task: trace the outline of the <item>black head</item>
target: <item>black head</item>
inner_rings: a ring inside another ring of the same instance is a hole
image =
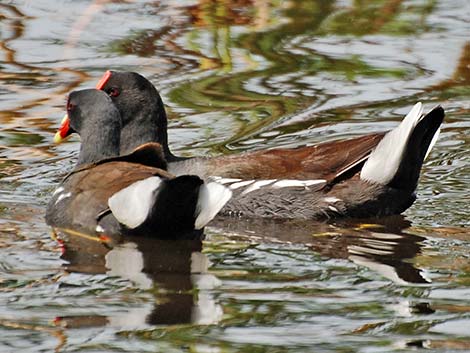
[[[120,127],[120,118],[119,113],[108,95],[101,91],[94,89],[87,89],[83,90],[70,92],[67,102],[67,113],[70,120],[69,124],[71,129],[81,135],[86,131],[96,130],[99,131],[104,125],[109,124]]]
[[[82,142],[79,160],[79,164],[95,162],[102,159],[119,155],[119,147],[121,123],[121,118],[119,112],[108,95],[101,91],[94,89],[87,89],[70,93],[67,103],[67,110],[69,131],[66,133],[77,132],[81,137]]]
[[[109,95],[121,114],[122,123],[121,140],[121,146],[120,150],[121,154],[129,153],[137,147],[142,144],[150,142],[155,142],[159,143],[163,146],[166,156],[170,155],[167,145],[167,119],[162,100],[157,90],[150,81],[138,73],[132,72],[107,71],[95,87],[105,92]]]
[[[154,105],[164,110],[162,101],[158,92],[151,82],[138,73],[131,72],[107,71],[95,88],[105,91],[112,99],[114,103],[122,114],[123,127],[144,108]]]

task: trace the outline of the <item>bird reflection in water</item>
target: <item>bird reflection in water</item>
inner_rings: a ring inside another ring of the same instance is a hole
[[[426,284],[431,282],[426,278],[422,269],[416,267],[411,260],[421,254],[422,243],[426,238],[405,232],[411,224],[401,215],[369,220],[346,219],[330,223],[299,220],[276,220],[248,219],[228,224],[222,219],[215,219],[210,225],[238,235],[245,235],[252,239],[259,239],[263,242],[281,242],[306,245],[316,252],[329,258],[347,259],[359,265],[367,267],[398,284],[402,285],[415,284]]]
[[[381,219],[373,223],[354,223],[344,224],[348,230],[345,234],[341,234],[322,241],[322,237],[313,245],[314,249],[324,254],[328,254],[332,257],[338,257],[326,250],[332,248],[338,250],[342,258],[346,258],[358,265],[364,266],[376,272],[397,284],[404,285],[426,284],[430,283],[423,270],[413,265],[413,259],[421,254],[422,242],[427,238],[404,232],[405,229],[410,227],[411,223],[407,221],[401,215]]]
[[[152,303],[143,304],[135,309],[126,309],[126,313],[111,316],[89,315],[60,317],[55,320],[56,324],[67,328],[92,327],[108,325],[123,328],[140,328],[150,325],[203,324],[217,323],[222,318],[222,308],[216,304],[209,291],[220,283],[216,277],[208,273],[209,260],[202,252],[202,241],[200,237],[194,240],[162,240],[147,236],[141,236],[105,238],[69,230],[56,230],[57,239],[62,246],[62,259],[67,261],[66,268],[68,272],[91,274],[103,274],[128,280],[134,283],[137,288],[147,290],[156,297]]]
[[[221,281],[207,272],[209,261],[202,251],[202,242],[200,238],[196,240],[160,240],[147,236],[114,238],[105,240],[71,231],[60,231],[59,237],[63,247],[62,258],[68,262],[66,269],[71,272],[115,276],[132,281],[138,288],[151,291],[155,296],[155,302],[119,316],[80,316],[59,318],[56,322],[66,327],[84,327],[108,325],[123,327],[138,327],[142,325],[217,324],[222,318],[222,307],[216,303],[210,292]],[[296,220],[240,219],[233,223],[217,217],[211,224],[213,229],[221,228],[224,234],[231,234],[235,237],[245,237],[251,241],[267,243],[272,242],[304,245],[327,258],[345,259],[363,267],[367,268],[399,285],[420,286],[430,283],[423,270],[416,265],[414,259],[420,255],[425,237],[407,233],[410,224],[402,215],[369,221],[345,220],[336,224]],[[407,301],[392,303],[391,307],[400,317],[418,313],[427,314],[435,312],[427,302]],[[193,295],[198,289],[198,296]],[[154,291],[156,287],[163,290]]]
[[[228,225],[221,220],[216,218],[210,225],[222,228],[225,233],[230,232],[239,236],[245,236],[258,242],[278,242],[290,244],[303,244],[328,259],[344,259],[371,270],[400,286],[426,286],[432,282],[426,275],[425,270],[416,266],[416,260],[421,254],[425,237],[409,233],[407,230],[412,224],[401,215],[366,220],[348,219],[331,223],[295,220],[241,220]],[[435,311],[427,301],[403,300],[390,300],[390,309],[394,311],[396,315],[408,317],[414,314],[430,314]],[[369,276],[365,273],[358,276]]]

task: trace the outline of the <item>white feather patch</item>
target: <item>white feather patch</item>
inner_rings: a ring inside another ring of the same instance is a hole
[[[361,179],[382,184],[386,184],[392,180],[396,173],[403,157],[404,149],[413,130],[422,117],[423,109],[422,105],[419,101],[405,117],[398,127],[387,133],[372,152],[361,171],[360,175]]]
[[[246,186],[251,184],[254,183],[254,180],[249,180],[245,181],[242,181],[234,183],[229,186],[230,188],[230,189],[234,190],[238,188]]]
[[[202,185],[199,190],[199,195],[195,213],[196,218],[195,223],[195,229],[202,229],[208,222],[212,220],[215,216],[232,196],[232,191],[226,187],[216,182],[211,182]]]
[[[62,192],[63,190],[64,192],[64,187],[61,186],[59,187],[53,192],[52,196],[56,196],[55,195]]]
[[[151,209],[155,202],[160,185],[162,181],[161,178],[155,176],[142,180],[138,181],[123,189],[116,193],[108,199],[108,205],[114,216],[121,224],[123,224],[132,229],[137,227],[145,221]]]
[[[310,186],[319,184],[326,183],[326,180],[324,179],[316,179],[314,180],[305,180],[304,182],[305,186]]]
[[[438,139],[440,132],[441,128],[439,127],[435,133],[430,143],[425,156],[424,160],[426,160],[431,151],[435,144]]]
[[[267,180],[263,180],[257,181],[253,184],[251,185],[242,192],[242,195],[248,194],[248,193],[256,190],[261,188],[262,187],[270,184],[276,181],[278,179],[269,179]]]
[[[282,180],[278,181],[272,185],[273,188],[294,187],[307,187],[312,185],[319,184],[326,182],[327,181],[323,179],[309,180],[302,180],[288,179],[284,179],[286,180]]]
[[[325,196],[324,201],[328,203],[333,203],[337,202],[342,201],[341,199],[334,197],[326,197]]]
[[[227,178],[215,177],[211,177],[219,183],[221,184],[225,184],[238,182],[242,180],[243,179],[235,178]]]
[[[64,199],[68,198],[73,194],[70,192],[66,192],[68,193],[63,193],[59,194],[59,195],[54,204],[56,205],[61,201]]]

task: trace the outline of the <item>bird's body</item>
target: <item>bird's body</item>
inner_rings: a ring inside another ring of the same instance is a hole
[[[436,107],[427,114],[423,114],[422,105],[418,102],[399,126],[390,132],[373,134],[347,140],[327,142],[318,145],[288,149],[276,149],[209,158],[200,157],[190,158],[181,158],[172,154],[168,146],[167,119],[161,98],[153,85],[138,73],[108,71],[96,87],[109,94],[121,114],[122,119],[120,152],[125,153],[136,145],[148,142],[162,143],[165,159],[168,163],[168,171],[176,175],[195,174],[206,180],[214,180],[227,186],[232,190],[233,196],[222,210],[220,214],[253,217],[286,218],[326,218],[342,216],[353,217],[381,216],[401,213],[412,205],[416,197],[415,191],[423,161],[436,139],[445,114],[441,107]]]

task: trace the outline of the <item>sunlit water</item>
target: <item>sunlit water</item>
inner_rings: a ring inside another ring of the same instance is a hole
[[[0,2],[0,352],[40,352],[63,351],[88,352],[383,352],[427,349],[435,352],[470,351],[470,246],[468,206],[470,199],[470,25],[470,5],[467,0],[417,1],[266,1],[94,1],[13,0]],[[121,243],[105,244],[70,233],[63,244],[53,239],[42,217],[51,191],[73,164],[79,144],[76,138],[56,147],[50,143],[62,115],[66,94],[74,89],[92,87],[106,69],[137,71],[150,78],[160,90],[171,118],[169,135],[172,148],[181,155],[214,155],[279,146],[298,146],[391,129],[418,99],[428,108],[440,103],[448,112],[439,140],[423,168],[416,203],[401,217],[364,223],[360,221],[327,223],[234,220],[213,222],[203,243],[169,243],[129,238]]]

